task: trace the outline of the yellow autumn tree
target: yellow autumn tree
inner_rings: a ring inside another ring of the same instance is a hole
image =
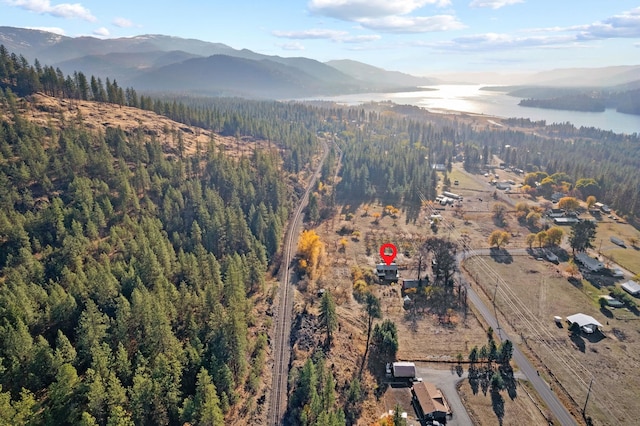
[[[305,230],[301,235],[298,244],[298,255],[299,259],[298,263],[299,269],[303,271],[311,278],[315,278],[320,264],[324,256],[325,250],[324,245],[315,231],[311,230]]]

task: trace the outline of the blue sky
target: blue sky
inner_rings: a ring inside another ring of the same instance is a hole
[[[0,0],[0,25],[44,29],[70,36],[125,37],[143,34],[162,34],[222,43],[238,49],[245,48],[264,54],[287,56],[302,56],[324,61],[335,59],[351,59],[388,69],[424,75],[453,71],[479,71],[524,72],[557,68],[640,64],[640,1],[616,0],[248,0],[219,1],[79,0],[73,3],[53,0]]]

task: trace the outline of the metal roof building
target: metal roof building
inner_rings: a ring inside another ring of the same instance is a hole
[[[571,323],[577,323],[584,332],[588,334],[594,333],[598,328],[598,327],[602,327],[602,324],[600,323],[594,318],[588,315],[582,313],[578,313],[567,317],[567,321]]]
[[[640,294],[640,284],[632,280],[630,280],[620,285],[626,292],[634,296],[639,296]]]

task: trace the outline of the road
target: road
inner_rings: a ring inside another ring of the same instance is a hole
[[[287,405],[287,384],[290,356],[290,342],[293,301],[293,289],[290,283],[291,264],[296,248],[303,217],[303,210],[307,206],[309,195],[321,173],[322,167],[327,157],[329,150],[328,144],[323,140],[323,152],[316,170],[309,180],[305,192],[300,200],[294,213],[289,222],[289,226],[286,233],[281,268],[281,284],[279,288],[279,303],[277,311],[274,316],[275,320],[274,338],[272,343],[274,364],[270,397],[268,420],[268,425],[281,425]]]

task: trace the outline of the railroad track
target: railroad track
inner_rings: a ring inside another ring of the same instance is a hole
[[[295,252],[304,209],[307,205],[309,196],[320,174],[329,151],[329,145],[323,140],[323,152],[318,165],[307,186],[305,192],[298,205],[290,221],[284,243],[281,273],[281,285],[279,289],[279,305],[275,317],[275,332],[273,342],[273,355],[274,359],[272,385],[269,408],[268,425],[280,425],[287,406],[287,384],[290,354],[289,336],[290,338],[293,303],[293,290],[290,284],[291,261]]]

